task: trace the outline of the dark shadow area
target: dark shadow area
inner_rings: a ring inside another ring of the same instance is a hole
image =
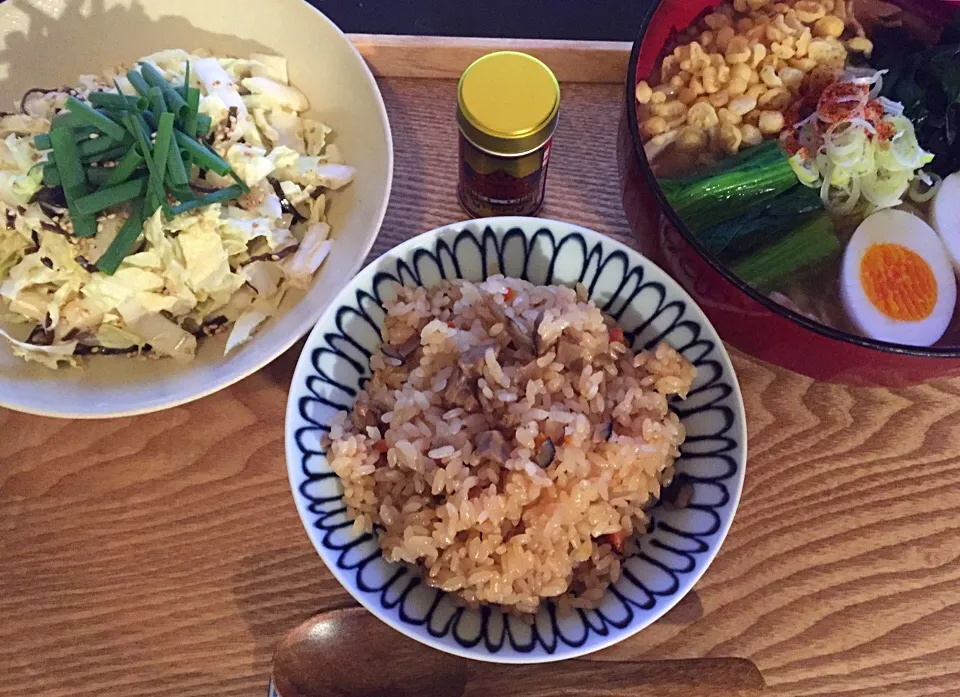
[[[16,25],[25,29],[8,33],[0,52],[0,68],[7,69],[7,77],[0,81],[0,94],[3,98],[2,109],[9,109],[11,100],[19,99],[30,87],[49,87],[76,83],[77,76],[84,73],[100,73],[110,66],[130,61],[160,50],[176,47],[192,50],[200,48],[231,54],[272,50],[253,39],[200,29],[183,17],[171,15],[153,19],[147,15],[142,4],[135,1],[128,7],[117,5],[107,8],[103,0],[69,0],[60,16],[54,16],[38,1],[8,0],[0,10],[6,18],[23,13],[27,18],[16,17]],[[77,47],[78,42],[86,42],[82,50]]]
[[[659,623],[686,626],[688,626],[702,619],[704,612],[702,603],[696,590],[691,590],[669,611],[659,620]]]
[[[312,4],[326,14],[348,32],[396,34],[523,38],[632,41],[650,0],[637,0],[630,2],[615,0],[493,0],[478,3],[469,0],[310,0]]]

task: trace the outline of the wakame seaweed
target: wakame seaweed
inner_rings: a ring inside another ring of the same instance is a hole
[[[875,68],[890,71],[883,76],[883,96],[904,104],[904,115],[914,123],[920,145],[935,155],[930,168],[943,177],[960,170],[960,62],[960,11],[944,29],[937,45],[929,46],[914,38],[903,28],[880,28],[875,33],[871,63]]]

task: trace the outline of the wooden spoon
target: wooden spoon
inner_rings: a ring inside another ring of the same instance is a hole
[[[752,697],[763,694],[765,683],[757,667],[748,659],[724,658],[623,662],[575,660],[535,665],[507,665],[472,661],[431,649],[399,633],[360,607],[319,614],[291,631],[278,646],[273,659],[273,684],[281,697],[553,697],[568,695],[651,697]]]

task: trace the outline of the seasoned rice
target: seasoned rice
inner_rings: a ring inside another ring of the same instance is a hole
[[[519,613],[534,613],[543,598],[555,598],[563,609],[597,606],[607,586],[618,579],[631,534],[646,527],[646,511],[671,477],[685,429],[668,405],[668,395],[685,396],[696,374],[693,365],[665,343],[635,356],[623,342],[622,332],[591,303],[580,300],[575,290],[494,276],[480,285],[456,280],[430,288],[401,288],[397,301],[388,305],[383,348],[371,360],[372,378],[350,414],[343,413],[330,429],[329,461],[344,485],[345,498],[358,530],[376,530],[386,559],[418,566],[426,583],[458,595],[468,604],[494,603]]]

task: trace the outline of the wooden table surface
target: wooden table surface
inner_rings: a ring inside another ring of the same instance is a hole
[[[300,346],[229,390],[183,407],[141,417],[98,422],[59,421],[0,411],[0,695],[201,697],[263,694],[273,646],[286,630],[315,612],[354,604],[322,564],[303,532],[288,490],[283,451],[283,420],[286,391]],[[758,664],[773,695],[892,697],[960,695],[960,382],[942,382],[904,390],[850,389],[815,382],[733,354],[748,409],[750,456],[743,498],[727,542],[695,591],[657,624],[595,658],[742,656]],[[396,140],[395,190],[374,256],[415,233],[464,217],[455,200],[455,85],[452,81],[391,79],[381,81]],[[553,157],[544,216],[566,218],[628,241],[628,228],[621,209],[615,159],[619,85],[564,85],[562,118]]]

